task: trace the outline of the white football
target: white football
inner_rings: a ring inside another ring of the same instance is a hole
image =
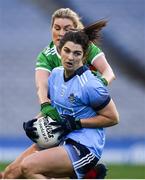
[[[38,140],[37,138],[36,141],[38,146],[42,148],[48,148],[56,146],[60,143],[60,139],[59,141],[58,138],[61,133],[62,132],[52,133],[52,130],[56,128],[57,127],[49,124],[50,122],[54,122],[54,120],[53,120],[49,117],[40,117],[42,118],[38,118],[36,122],[34,122],[33,127],[36,127],[37,131],[36,131],[39,136]]]

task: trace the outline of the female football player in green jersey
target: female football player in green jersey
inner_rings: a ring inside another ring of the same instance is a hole
[[[36,82],[37,92],[41,106],[41,114],[43,115],[47,115],[52,116],[50,117],[56,116],[56,112],[54,112],[50,105],[50,101],[47,96],[48,86],[48,78],[52,70],[56,67],[61,66],[61,59],[57,49],[58,46],[61,38],[63,37],[66,32],[72,29],[82,29],[84,28],[82,22],[81,24],[80,17],[75,12],[68,8],[61,8],[54,12],[52,16],[52,21],[51,25],[52,29],[52,41],[38,56],[36,66],[36,74],[35,72]],[[103,80],[109,84],[115,77],[111,67],[110,66],[107,61],[103,52],[95,44],[91,43],[88,49],[87,57],[87,63],[91,68],[96,69],[101,75],[102,73]],[[34,144],[18,157],[13,163],[8,166],[5,172],[5,178],[9,178],[14,179],[18,177],[20,177],[19,167],[19,163],[21,162],[23,158],[30,154],[39,150],[37,146]]]
[[[36,76],[36,82],[37,92],[40,104],[41,104],[41,111],[42,115],[46,115],[49,110],[49,104],[50,102],[47,96],[48,84],[48,78],[52,70],[56,67],[61,66],[61,59],[57,49],[61,38],[63,37],[66,32],[72,29],[82,29],[84,28],[80,20],[80,18],[75,12],[68,8],[61,8],[54,12],[52,16],[52,21],[51,25],[52,31],[52,42],[41,52],[40,53],[37,58],[36,69],[35,78]],[[102,50],[94,44],[90,43],[87,54],[86,59],[87,59],[86,63],[92,68],[97,71],[102,75],[102,79],[103,81],[106,85],[110,83],[115,77],[115,76],[112,69],[108,63]],[[106,27],[106,23],[104,20],[104,23],[102,23],[98,24],[98,29],[96,30],[100,31],[105,25]]]

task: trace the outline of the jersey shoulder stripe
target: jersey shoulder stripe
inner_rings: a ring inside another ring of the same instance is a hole
[[[86,86],[85,85],[88,81],[87,77],[85,73],[83,73],[83,74],[79,76],[80,75],[76,75],[82,87]]]
[[[54,47],[50,48],[48,45],[43,51],[43,52],[45,55],[46,56],[57,54],[56,52],[56,48]]]

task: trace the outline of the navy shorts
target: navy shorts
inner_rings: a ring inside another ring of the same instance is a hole
[[[99,160],[95,155],[95,154],[90,151],[87,147],[71,139],[67,139],[66,141],[65,139],[65,144],[63,145],[67,152],[72,162],[73,167],[76,175],[77,176],[72,178],[75,178],[82,179],[88,171],[94,167],[96,167],[95,166]]]

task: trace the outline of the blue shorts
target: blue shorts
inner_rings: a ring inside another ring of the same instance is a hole
[[[73,167],[76,175],[77,176],[72,178],[74,179],[75,178],[82,179],[88,171],[94,167],[96,167],[95,166],[99,160],[95,155],[95,154],[90,151],[87,147],[71,139],[67,139],[66,141],[65,139],[65,144],[63,145],[67,152],[72,162]]]

